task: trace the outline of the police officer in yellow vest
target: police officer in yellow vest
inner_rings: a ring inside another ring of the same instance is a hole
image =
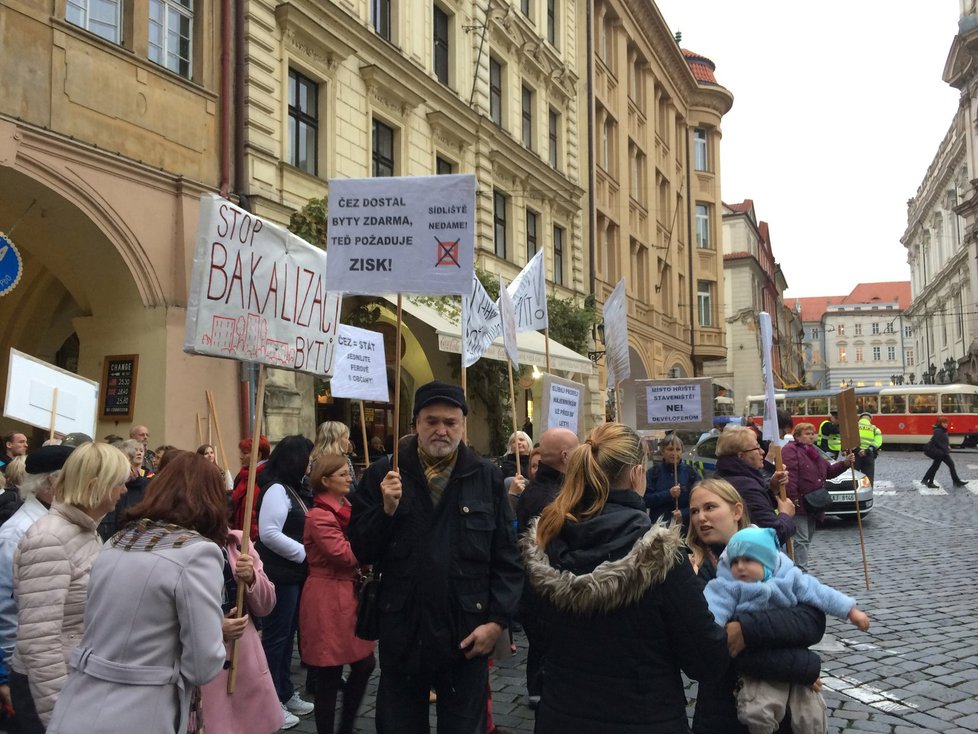
[[[837,410],[831,410],[829,418],[823,421],[819,426],[818,445],[823,450],[828,452],[835,458],[841,450],[841,432],[839,423]]]
[[[872,484],[874,480],[875,466],[875,461],[882,444],[882,435],[880,429],[871,423],[871,413],[862,413],[859,418],[858,425],[860,440],[860,449],[855,464],[855,468],[867,476]]]

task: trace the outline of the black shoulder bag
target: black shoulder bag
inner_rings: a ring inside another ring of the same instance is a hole
[[[355,636],[364,640],[373,641],[379,639],[379,623],[380,619],[379,596],[379,589],[381,578],[380,571],[375,568],[365,575],[361,570],[357,582],[357,613],[355,625]]]

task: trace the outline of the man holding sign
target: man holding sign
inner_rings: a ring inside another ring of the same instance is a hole
[[[437,691],[438,733],[484,732],[486,728],[488,682],[487,658],[517,608],[522,586],[522,569],[516,545],[511,511],[499,469],[476,455],[461,442],[468,408],[463,392],[456,386],[436,380],[417,389],[413,409],[417,434],[402,448],[398,470],[392,470],[389,458],[383,458],[369,467],[352,499],[353,506],[349,534],[353,552],[362,563],[373,564],[381,579],[379,632],[381,676],[377,699],[377,731],[383,733],[428,731],[428,690]]]

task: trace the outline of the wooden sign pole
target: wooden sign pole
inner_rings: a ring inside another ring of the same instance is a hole
[[[511,403],[512,419],[515,433],[516,429],[516,408],[515,401],[514,378],[513,374],[512,361],[507,357],[509,384],[510,399]],[[518,437],[515,441],[516,476],[522,476],[521,469],[519,442]]]
[[[463,393],[463,399],[467,401],[467,370],[463,362],[461,369],[461,386]],[[468,446],[467,428],[467,421],[464,422],[463,429],[463,436],[462,440],[465,445]]]
[[[773,446],[776,472],[784,469],[780,443],[772,442],[776,445]],[[786,547],[787,554],[793,561],[794,559],[792,538],[788,537]],[[784,501],[787,497],[785,485],[781,484],[779,490],[779,497]]]
[[[249,470],[244,512],[241,553],[246,555],[249,551],[250,536],[256,487],[256,478],[260,438],[262,430],[266,373],[265,364],[260,364],[259,369],[257,390],[252,437],[252,447],[249,463]],[[238,640],[232,641],[230,665],[227,687],[228,694],[233,694],[235,690],[237,666]],[[244,615],[244,605],[245,585],[239,582],[236,603],[236,619]]]
[[[870,578],[868,570],[868,564],[864,538],[863,523],[862,525],[860,506],[858,494],[858,482],[855,475],[855,466],[851,464],[852,482],[856,513],[862,559],[864,568],[864,574],[866,589],[870,591]]]
[[[392,471],[398,471],[399,451],[399,423],[401,396],[401,341],[402,319],[402,294],[398,292],[397,299],[396,328],[395,343],[395,377],[394,414],[394,440],[392,460]]]
[[[366,424],[364,400],[359,400],[360,415],[362,432],[363,445],[364,455],[363,459],[365,468],[369,467],[370,463],[367,431]]]
[[[58,399],[58,388],[54,386],[53,391],[52,405],[50,421],[49,440],[53,440],[55,437],[55,433],[56,415]]]
[[[217,413],[215,403],[212,392],[206,389],[205,393],[208,402],[210,413],[212,417],[217,436],[219,449],[222,463],[222,467],[225,471],[229,471],[229,467]]]

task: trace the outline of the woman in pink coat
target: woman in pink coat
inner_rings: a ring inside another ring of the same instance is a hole
[[[250,546],[248,554],[241,553],[242,530],[230,530],[227,544],[224,548],[224,588],[222,605],[227,615],[223,630],[228,661],[231,656],[232,640],[238,639],[237,665],[234,694],[228,695],[227,688],[229,671],[226,667],[215,679],[201,687],[201,700],[206,734],[236,734],[247,731],[253,734],[271,734],[283,726],[283,712],[268,667],[264,651],[252,618],[265,616],[274,608],[276,600],[274,586],[264,572],[261,560],[254,548]],[[246,613],[239,619],[233,619],[238,584],[244,584]]]
[[[307,515],[303,538],[309,570],[301,596],[299,620],[301,659],[310,669],[310,689],[314,691],[317,734],[333,734],[337,693],[341,687],[343,666],[350,665],[350,672],[343,689],[343,707],[338,734],[352,734],[356,715],[375,663],[373,653],[374,643],[358,639],[354,633],[357,603],[355,589],[359,566],[346,535],[351,509],[347,499],[353,479],[344,455],[324,455],[317,460],[310,473],[310,485],[314,494],[314,505]]]

